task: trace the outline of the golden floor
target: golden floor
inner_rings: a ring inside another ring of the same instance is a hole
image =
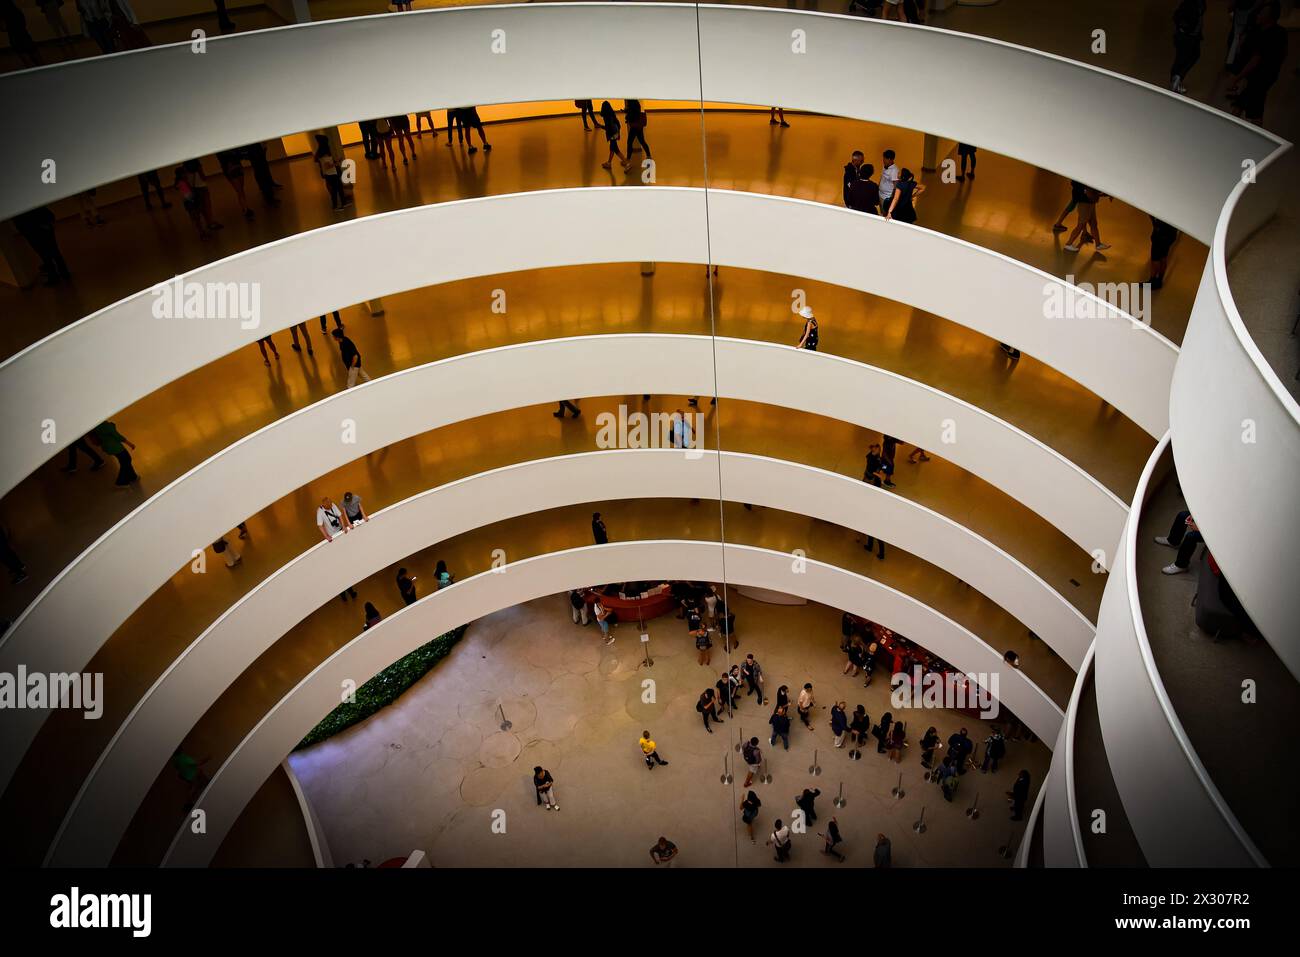
[[[462,198],[550,188],[641,183],[638,172],[602,171],[605,152],[600,133],[584,133],[576,115],[503,123],[488,129],[495,150],[471,156],[427,135],[417,141],[419,159],[394,170],[363,159],[359,145],[347,150],[357,163],[356,207],[334,215],[314,164],[304,157],[275,165],[275,176],[285,187],[278,210],[263,207],[250,175],[244,178],[257,219],[244,222],[228,185],[216,174],[209,179],[215,214],[226,226],[209,242],[201,242],[178,201],[168,210],[146,211],[138,197],[103,209],[107,225],[89,228],[78,219],[62,220],[58,240],[75,279],[62,287],[0,288],[0,313],[23,317],[0,328],[0,355],[8,355],[91,312],[200,265],[285,236],[357,216]],[[895,148],[900,166],[911,168],[929,189],[918,201],[919,224],[997,251],[1058,276],[1096,283],[1142,281],[1148,277],[1150,220],[1145,213],[1116,200],[1098,206],[1102,236],[1113,247],[1104,253],[1063,251],[1065,236],[1049,229],[1066,204],[1070,187],[1062,176],[981,149],[977,180],[950,184],[920,170],[923,133],[835,117],[791,115],[791,129],[770,128],[765,113],[719,111],[706,114],[703,144],[698,112],[653,113],[646,135],[656,159],[657,184],[737,189],[842,204],[842,169],[853,149],[862,149],[878,169],[883,149]],[[1167,284],[1153,303],[1152,326],[1176,342],[1180,342],[1206,255],[1204,246],[1184,236],[1173,249]],[[953,141],[940,141],[941,156],[956,153]]]
[[[1042,642],[1031,639],[1022,623],[955,578],[905,552],[889,549],[883,562],[865,551],[858,536],[842,528],[783,512],[727,504],[721,512],[728,541],[766,546],[783,552],[802,547],[810,558],[860,572],[906,592],[970,629],[995,648],[1014,649],[1021,655],[1022,670],[1064,708],[1074,681],[1073,671]],[[618,541],[669,538],[718,540],[721,530],[717,503],[643,499],[630,502],[592,503],[542,512],[479,529],[401,560],[428,581],[434,563],[442,558],[459,578],[489,570],[493,548],[502,548],[516,560],[590,543],[590,512],[601,511]],[[211,758],[216,768],[270,707],[307,675],[318,663],[357,635],[360,605],[333,600],[317,611],[262,655],[216,703],[185,738],[186,751]],[[169,792],[174,772],[166,767],[132,825],[114,862],[125,866],[158,862],[182,817]],[[360,603],[371,599],[384,614],[401,607],[393,582],[395,565],[357,584]],[[837,633],[824,636],[831,649],[839,642]],[[743,636],[744,622],[737,622],[737,634]]]
[[[660,264],[653,278],[643,278],[635,264],[532,271],[432,287],[387,298],[383,317],[371,317],[359,306],[341,314],[370,374],[377,376],[450,356],[512,343],[602,332],[709,333],[710,294],[718,335],[789,343],[797,334],[798,321],[789,315],[789,277],[726,268],[707,286],[702,266]],[[251,432],[339,390],[346,383],[337,350],[313,319],[308,325],[314,356],[291,352],[288,334],[274,336],[280,355],[268,370],[254,345],[225,357],[144,398],[114,420],[136,444],[135,463],[143,481],[125,492],[112,486],[115,464],[95,473],[62,474],[60,454],[18,486],[0,508],[32,577],[20,587],[0,586],[0,615],[15,617],[55,575],[119,519],[183,473]],[[1011,422],[1062,453],[1127,501],[1154,443],[1144,431],[1083,387],[1028,355],[1009,363],[994,341],[957,324],[876,297],[800,280],[823,317],[821,350],[867,362],[933,385]],[[490,313],[491,289],[507,288],[509,311],[505,316]],[[858,462],[865,449],[851,449]]]
[[[0,820],[25,820],[24,834],[12,836],[14,846],[52,834],[80,782],[129,710],[175,657],[217,617],[255,585],[318,540],[313,511],[323,493],[338,499],[349,488],[361,496],[367,509],[376,510],[425,489],[505,464],[595,448],[594,422],[598,412],[624,403],[641,409],[640,396],[583,400],[583,418],[557,421],[550,405],[517,409],[435,430],[355,461],[302,487],[249,519],[250,540],[236,543],[243,553],[243,564],[231,574],[210,554],[210,575],[196,576],[182,569],[135,613],[96,655],[87,669],[105,674],[116,692],[106,700],[104,717],[89,727],[85,721],[70,722],[62,711],[51,715],[0,803]],[[962,523],[1019,558],[1094,620],[1105,578],[1090,572],[1091,558],[1057,530],[1001,491],[935,455],[924,464],[907,465],[905,447],[901,448],[895,492]],[[707,422],[712,435],[716,413],[725,449],[784,458],[860,477],[863,449],[880,435],[843,423],[768,406],[723,400]],[[873,576],[899,575],[926,565],[889,545],[887,561],[866,563]],[[351,612],[333,624],[338,644],[352,635]],[[650,410],[672,409],[683,404],[680,397],[652,398]],[[1005,613],[963,585],[960,590],[1004,617]],[[1068,695],[1068,667],[1054,660],[1066,673],[1055,690]],[[983,617],[968,625],[988,640]],[[389,588],[382,589],[377,604],[387,610]],[[910,588],[913,577],[902,577],[899,584]],[[561,535],[554,547],[573,544]],[[742,531],[756,514],[745,513]],[[799,529],[811,522],[791,518]],[[936,569],[936,580],[953,580]],[[728,541],[738,533],[728,524]],[[1037,676],[1026,658],[1026,673]],[[1024,626],[1011,622],[1022,638]],[[627,506],[610,507],[611,516]]]

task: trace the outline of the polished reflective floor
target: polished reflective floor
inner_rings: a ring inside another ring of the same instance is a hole
[[[725,521],[727,541],[766,546],[783,552],[802,547],[810,558],[866,574],[907,593],[972,630],[994,648],[1017,650],[1024,673],[1062,706],[1067,702],[1075,675],[1039,641],[1031,638],[1022,624],[957,579],[905,553],[889,549],[883,562],[865,550],[859,537],[845,529],[782,512],[727,504],[720,513],[715,503],[644,499],[628,502],[593,503],[541,512],[467,533],[401,561],[428,579],[433,564],[440,559],[460,578],[489,570],[494,549],[502,549],[515,560],[590,543],[590,512],[600,511],[609,525],[611,537],[621,541],[669,538],[717,541]],[[355,621],[360,605],[334,598],[264,653],[216,703],[186,738],[187,750],[212,756],[216,767],[270,708],[326,657],[360,633]],[[167,805],[147,798],[115,860],[122,864],[153,863],[180,823],[179,808],[169,815]],[[398,609],[399,603],[393,583],[396,565],[358,583],[359,601],[374,600],[383,613]],[[159,790],[166,791],[171,769],[161,772]],[[838,634],[830,633],[824,639],[837,648]],[[688,638],[682,630],[677,637],[684,646]],[[924,636],[908,636],[924,645]]]
[[[0,806],[0,820],[26,820],[27,826],[10,847],[54,830],[78,784],[129,710],[171,661],[218,616],[263,579],[319,540],[313,517],[319,497],[354,490],[372,512],[428,488],[506,464],[595,448],[596,416],[625,402],[631,409],[669,410],[683,405],[683,397],[656,396],[644,405],[639,395],[583,400],[581,419],[555,420],[551,406],[518,409],[438,429],[355,461],[299,489],[248,520],[250,540],[227,536],[242,552],[243,564],[230,573],[212,553],[204,576],[182,569],[123,625],[87,667],[104,674],[114,690],[98,722],[70,721],[68,712],[54,712],[34,742]],[[932,453],[931,462],[907,464],[909,446],[899,448],[896,493],[924,505],[974,530],[1021,560],[1091,619],[1095,619],[1105,578],[1092,573],[1090,556],[1007,495]],[[793,515],[755,530],[755,522],[780,513],[740,510],[739,525],[727,524],[727,540],[736,542],[740,530],[754,531],[753,543],[816,549],[845,548],[863,572],[924,598],[937,586],[952,615],[993,644],[996,633],[1021,652],[1026,672],[1064,704],[1073,675],[1040,641],[1029,642],[1025,628],[976,592],[889,544],[886,561],[864,560],[852,533]],[[723,400],[706,421],[709,435],[719,426],[727,450],[769,455],[860,477],[863,449],[880,434],[835,421],[756,404]],[[354,611],[327,597],[319,613],[326,641],[340,644],[354,634]],[[378,607],[389,610],[392,575],[375,575]],[[716,539],[717,507],[693,506],[690,514],[709,520]],[[567,528],[553,540],[554,548],[576,544]],[[1037,676],[1038,662],[1050,665],[1053,678]],[[605,509],[612,515],[629,508],[621,503]],[[22,817],[9,813],[14,806],[27,809]],[[969,619],[972,607],[988,609]],[[618,538],[631,537],[619,524]]]
[[[788,343],[798,335],[798,321],[789,312],[791,277],[723,268],[709,286],[702,267],[660,264],[653,277],[643,277],[637,264],[532,271],[449,284],[386,298],[384,316],[371,316],[363,306],[343,310],[341,316],[371,375],[377,376],[447,357],[516,342],[605,332],[710,333],[710,310],[719,335]],[[252,345],[217,361],[143,399],[114,419],[121,431],[136,443],[135,465],[143,480],[126,492],[113,487],[114,464],[95,474],[84,457],[76,475],[59,472],[66,459],[60,454],[15,489],[0,508],[32,576],[21,586],[0,585],[0,614],[14,618],[54,576],[109,527],[171,481],[245,435],[344,387],[346,377],[336,348],[313,319],[302,352],[293,352],[288,334],[275,334],[279,358],[268,353],[269,368]],[[869,295],[798,280],[823,317],[821,350],[891,370],[934,386],[1006,420],[1059,451],[1127,501],[1155,442],[1133,423],[1085,389],[1028,355],[1012,363],[992,340],[953,323]],[[508,312],[499,316],[489,309],[494,288],[508,291]],[[857,468],[865,449],[850,448]]]

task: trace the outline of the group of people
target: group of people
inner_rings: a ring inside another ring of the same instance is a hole
[[[1224,66],[1232,77],[1227,92],[1230,112],[1258,125],[1262,124],[1267,95],[1276,83],[1286,59],[1288,44],[1287,32],[1279,23],[1281,10],[1278,0],[1229,0]],[[1207,8],[1207,0],[1180,0],[1172,15],[1174,56],[1170,68],[1170,89],[1182,95],[1188,92],[1184,82],[1201,55]]]
[[[617,111],[608,100],[603,101],[598,112],[594,109],[593,100],[574,100],[575,107],[579,110],[584,129],[587,133],[598,129],[604,132],[608,146],[608,156],[601,168],[610,169],[616,156],[626,172],[632,165],[631,156],[633,149],[639,148],[647,160],[652,159],[651,151],[645,136],[645,130],[648,123],[648,114],[638,99],[624,99],[623,120],[620,121]],[[625,147],[620,148],[620,141],[624,124],[627,130]]]
[[[843,200],[845,206],[856,211],[882,216],[887,219],[911,224],[917,222],[916,201],[926,190],[910,169],[897,167],[895,150],[887,149],[883,152],[881,169],[878,181],[871,179],[875,174],[875,166],[865,162],[865,154],[860,150],[854,150],[843,170]],[[974,149],[967,147],[973,156]]]
[[[339,313],[336,309],[332,314],[335,326],[328,333],[337,343],[346,375],[346,388],[353,388],[360,382],[368,382],[372,377],[363,369],[360,350],[351,338],[347,336]],[[306,322],[299,322],[290,327],[291,347],[294,352],[302,352],[304,344],[308,356],[314,356],[310,333]],[[272,334],[258,338],[256,343],[265,366],[271,367],[272,356],[278,363],[280,355]],[[327,333],[327,317],[321,314],[319,321],[322,336]],[[301,346],[299,338],[300,333],[304,342]]]

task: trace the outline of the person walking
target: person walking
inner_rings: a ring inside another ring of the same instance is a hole
[[[803,812],[806,825],[816,821],[817,817],[815,809],[815,799],[820,796],[821,792],[819,788],[806,788],[795,800],[796,806]]]
[[[838,827],[837,819],[833,816],[827,823],[827,831],[820,835],[824,840],[823,853],[833,856],[841,863],[846,860],[845,856],[836,849],[843,840]]]
[[[1096,205],[1102,194],[1091,187],[1084,186],[1082,197],[1076,204],[1077,221],[1074,230],[1070,234],[1063,248],[1071,252],[1078,252],[1082,244],[1090,238],[1096,250],[1100,251],[1110,248],[1110,244],[1101,241],[1096,216]]]
[[[341,329],[337,328],[330,333],[338,343],[342,360],[347,371],[347,388],[353,388],[357,383],[358,379],[363,382],[369,382],[371,378],[362,367],[361,358],[359,351],[351,339],[345,335]]]
[[[436,564],[434,574],[436,589],[441,590],[451,585],[453,581],[453,577],[449,571],[445,561],[440,559]]]
[[[835,702],[830,711],[830,724],[833,737],[833,747],[838,748],[843,748],[848,730],[848,721],[845,701]]]
[[[811,683],[805,683],[798,697],[797,704],[797,711],[802,722],[811,731],[814,727],[811,721],[811,713],[815,703],[815,698],[813,692],[813,687]]]
[[[533,781],[539,806],[544,804],[547,809],[556,811],[560,809],[554,793],[554,780],[552,774],[540,765],[533,768]]]
[[[758,737],[751,737],[749,741],[742,745],[742,756],[747,768],[746,778],[742,786],[748,788],[752,783],[756,774],[761,782],[766,778],[765,760]]]
[[[1170,90],[1184,95],[1188,91],[1183,82],[1191,69],[1200,58],[1203,35],[1203,23],[1206,10],[1206,0],[1181,0],[1173,14],[1174,35],[1173,39],[1174,57],[1170,70]]]
[[[227,568],[234,568],[242,562],[242,557],[237,549],[223,536],[212,545],[214,553],[222,557]]]
[[[763,674],[761,666],[756,660],[754,655],[750,652],[741,666],[741,673],[748,687],[747,696],[757,696],[760,707],[765,703],[762,689],[763,679]]]
[[[575,420],[582,413],[573,400],[564,399],[558,401],[558,407],[552,416],[561,419],[565,417],[566,411],[570,412]]]
[[[773,829],[766,843],[775,849],[775,860],[782,863],[789,860],[792,845],[791,830],[778,818],[774,823]]]
[[[612,105],[607,100],[602,102],[601,110],[602,126],[607,139],[609,150],[607,161],[601,164],[603,169],[608,170],[612,168],[613,157],[618,156],[626,172],[630,167],[630,162],[626,160],[619,147],[619,141],[621,133],[621,124]]]
[[[585,597],[585,591],[575,589],[568,592],[568,597],[573,623],[585,626],[589,624],[588,606]]]
[[[91,439],[106,454],[115,458],[118,463],[118,473],[114,483],[116,487],[126,487],[140,479],[133,466],[132,457],[128,449],[135,450],[136,446],[132,442],[119,432],[113,422],[107,420],[94,428],[91,433]]]
[[[1168,258],[1173,244],[1179,236],[1179,231],[1171,225],[1150,215],[1152,225],[1150,258],[1151,266],[1149,283],[1152,291],[1162,288],[1168,264]]]
[[[712,644],[708,630],[700,616],[698,608],[692,607],[686,611],[686,625],[689,633],[693,638],[697,653],[698,663],[703,666],[711,665],[711,654]]]
[[[66,463],[60,470],[69,474],[75,473],[78,469],[79,453],[84,453],[92,460],[91,471],[97,471],[105,466],[105,461],[91,446],[87,441],[88,435],[76,440],[67,448]]]
[[[756,844],[753,827],[754,822],[761,807],[762,803],[754,791],[750,790],[742,800],[739,807],[742,819],[745,825],[752,844]]]
[[[216,153],[216,157],[223,173],[236,197],[238,205],[245,220],[252,221],[255,217],[254,211],[248,205],[244,183],[243,159],[241,150],[237,148]]]
[[[1021,770],[1012,788],[1007,794],[1008,800],[1012,810],[1010,821],[1023,821],[1023,814],[1025,805],[1029,796],[1030,784],[1030,776],[1028,770]]]
[[[639,744],[644,756],[648,770],[653,770],[656,765],[668,766],[668,762],[658,755],[656,742],[651,738],[649,729],[643,731]]]
[[[816,352],[819,344],[819,330],[817,320],[812,309],[805,305],[800,309],[798,314],[804,321],[801,336],[795,348]]]
[[[789,128],[790,124],[786,121],[783,107],[775,106],[771,106],[769,116],[769,125],[778,126],[782,128]]]
[[[325,135],[319,134],[315,137],[316,149],[313,155],[320,175],[325,184],[331,203],[332,209],[336,211],[346,208],[351,202],[346,198],[342,180],[342,175],[335,161],[329,140]]]
[[[465,135],[465,140],[468,145],[468,154],[475,154],[479,149],[472,144],[472,132],[477,131],[484,151],[489,152],[493,149],[486,136],[484,125],[480,117],[476,106],[463,107],[459,112],[460,123]]]
[[[710,718],[718,724],[725,723],[719,716],[717,710],[718,699],[714,688],[710,687],[701,694],[697,702],[696,709],[701,715],[706,732],[712,734],[713,730],[710,726]]]
[[[417,601],[417,593],[415,584],[416,576],[410,575],[406,567],[399,567],[396,578],[396,583],[399,593],[404,605],[409,606]]]
[[[56,219],[52,211],[46,206],[39,206],[13,217],[12,222],[19,233],[40,259],[44,286],[53,286],[70,279],[71,275],[58,244],[55,231]]]
[[[602,129],[602,125],[597,118],[593,103],[589,98],[584,100],[575,100],[574,105],[579,110],[585,132],[590,132],[594,129]],[[589,116],[591,121],[590,126],[588,123]]]
[[[782,740],[785,750],[789,751],[789,735],[791,723],[788,713],[788,705],[778,705],[769,719],[769,723],[772,728],[772,732],[769,744],[775,746],[778,737]]]
[[[639,142],[646,159],[652,158],[650,149],[645,139],[644,133],[648,120],[648,115],[642,106],[640,101],[636,99],[625,99],[624,115],[627,128],[626,155],[629,162],[634,145]]]
[[[137,181],[147,210],[153,210],[153,204],[150,197],[150,187],[154,190],[160,205],[164,209],[171,209],[172,203],[165,198],[161,180],[157,171],[152,169],[137,175]]]
[[[960,182],[968,178],[973,181],[977,162],[977,148],[966,143],[957,143],[957,150],[960,167],[957,179]],[[969,172],[966,170],[969,164]]]

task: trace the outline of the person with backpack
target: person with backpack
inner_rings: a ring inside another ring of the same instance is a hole
[[[998,762],[1005,756],[1006,750],[1005,738],[999,728],[994,727],[985,742],[985,755],[980,769],[981,773],[996,772],[998,767]]]
[[[603,169],[611,170],[613,159],[616,155],[622,163],[625,172],[630,168],[630,164],[625,158],[619,147],[619,141],[621,134],[621,124],[612,105],[607,100],[602,102],[601,111],[602,124],[608,142],[609,154],[607,161],[601,164]]]
[[[774,828],[767,842],[768,846],[773,846],[775,850],[775,860],[782,863],[788,861],[792,846],[791,831],[789,827],[785,825],[781,819],[777,819],[774,823]]]
[[[746,778],[742,786],[748,788],[752,783],[756,774],[761,782],[765,777],[765,759],[760,747],[760,743],[757,737],[752,738],[742,746],[742,756],[747,768]]]

